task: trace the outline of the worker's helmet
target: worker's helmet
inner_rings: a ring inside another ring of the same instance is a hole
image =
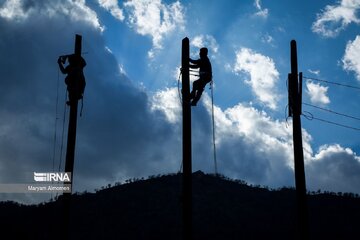
[[[208,52],[208,49],[204,47],[200,49],[200,55],[207,56]]]

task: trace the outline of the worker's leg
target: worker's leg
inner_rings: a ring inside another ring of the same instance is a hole
[[[192,103],[193,106],[196,106],[197,102],[199,101],[204,90],[205,89],[199,89],[197,92],[195,97],[193,98]]]
[[[201,80],[198,80],[197,84],[196,85],[197,90],[196,93],[195,98],[194,96],[192,103],[190,103],[194,106],[196,106],[197,102],[199,101],[204,90],[206,84],[207,83]]]
[[[192,90],[190,94],[190,99],[191,99],[195,98],[197,90],[199,89],[200,81],[200,79],[197,80],[193,82],[193,86]]]

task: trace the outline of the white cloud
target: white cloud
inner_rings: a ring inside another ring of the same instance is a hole
[[[245,180],[252,183],[274,186],[292,185],[293,179],[293,161],[292,132],[291,128],[287,128],[285,122],[272,119],[266,113],[246,104],[240,103],[224,110],[214,104],[214,112],[216,131],[217,158],[221,160],[218,163],[220,172],[227,176]],[[198,155],[200,150],[201,155],[193,158],[194,162],[195,168],[199,165],[199,160],[203,161],[211,157],[212,150],[211,139],[211,99],[206,91],[202,97],[199,105],[194,109],[192,114],[193,136],[193,143],[194,155]],[[177,126],[181,120],[181,110],[176,89],[167,89],[155,95],[167,96],[159,100],[160,106],[156,109],[166,113],[168,121]],[[304,129],[304,149],[309,148],[311,139]],[[312,151],[310,147],[309,154],[305,155],[307,159],[311,159]],[[201,169],[210,164],[207,162],[203,162]],[[163,104],[165,99],[167,104]]]
[[[98,27],[88,20],[91,15],[80,15],[76,18],[70,17],[70,6],[77,8],[76,3],[62,1],[64,10],[59,12],[60,5],[55,0],[46,2],[55,8],[39,5],[28,8],[22,5],[22,11],[28,18],[20,24],[7,24],[8,18],[0,17],[4,33],[1,39],[0,49],[3,55],[9,57],[0,59],[0,70],[7,78],[1,80],[0,109],[1,116],[0,125],[0,181],[5,182],[20,178],[24,173],[36,170],[52,171],[51,157],[53,146],[54,122],[56,117],[54,113],[57,83],[49,80],[56,78],[57,67],[56,60],[59,51],[73,50],[73,37],[77,29],[83,29],[84,45],[101,62],[86,59],[88,64],[85,69],[85,75],[89,84],[86,86],[84,116],[79,120],[78,130],[75,187],[76,191],[86,190],[90,191],[106,183],[119,181],[132,177],[138,177],[173,172],[179,169],[181,158],[181,110],[177,88],[171,88],[160,91],[151,97],[132,84],[121,71],[121,66],[106,49],[103,37]],[[293,163],[292,140],[291,128],[286,128],[285,122],[273,118],[264,112],[246,104],[240,103],[224,110],[215,105],[215,115],[218,163],[220,172],[228,176],[245,180],[252,183],[277,187],[293,185],[294,179],[292,167]],[[316,188],[317,182],[321,183],[324,190],[337,181],[316,181],[321,178],[316,174],[321,170],[321,177],[327,176],[322,164],[335,163],[336,173],[332,176],[341,178],[351,189],[359,190],[358,161],[350,151],[326,151],[327,154],[313,156],[310,144],[311,136],[303,129],[305,160],[312,168],[308,175],[311,180],[307,183]],[[193,150],[193,167],[208,172],[212,171],[210,160],[212,155],[211,132],[211,104],[209,96],[205,92],[199,105],[192,110]],[[248,50],[243,55],[246,61],[242,66],[239,62],[238,71],[248,72],[252,80],[262,77],[253,73],[259,69],[248,65],[261,65],[259,71],[266,72],[261,66],[269,70],[266,76],[277,82],[278,74],[271,59]],[[25,200],[19,195],[5,196],[0,193],[0,200]],[[35,202],[34,197],[48,198],[34,194],[26,199]],[[65,85],[61,81],[59,92],[64,93]],[[346,161],[346,168],[342,167],[342,160]],[[31,1],[37,5],[42,1]],[[18,66],[22,66],[22,71],[18,71]],[[62,127],[58,124],[59,134]]]
[[[181,97],[177,88],[168,88],[164,90],[161,90],[155,93],[151,100],[151,110],[154,111],[159,110],[163,112],[170,123],[177,123],[182,119],[178,116],[181,116],[182,110],[180,100],[181,102]]]
[[[105,50],[111,54],[113,54],[112,50],[107,46],[105,46]]]
[[[181,151],[179,140],[173,137],[174,128],[168,123],[166,116],[158,111],[151,111],[149,97],[122,74],[115,57],[107,50],[102,33],[87,19],[93,15],[86,14],[87,6],[81,4],[85,1],[54,1],[24,1],[19,5],[27,15],[24,19],[7,18],[0,16],[1,31],[5,33],[1,36],[0,52],[9,58],[0,58],[0,72],[7,76],[6,80],[1,78],[0,111],[0,160],[0,182],[31,181],[32,177],[26,179],[26,174],[35,171],[53,171],[52,156],[52,148],[56,147],[55,165],[57,170],[60,162],[60,133],[55,144],[53,140],[55,128],[61,133],[61,123],[54,127],[55,119],[61,118],[65,105],[65,90],[64,75],[60,74],[56,82],[58,68],[56,61],[59,55],[73,52],[74,32],[83,35],[83,49],[102,61],[95,61],[89,55],[84,55],[87,65],[84,70],[87,82],[83,117],[78,120],[76,155],[76,172],[74,178],[74,191],[93,190],[103,183],[119,181],[129,178],[178,171],[180,157],[176,153]],[[7,195],[0,193],[0,201],[8,199],[31,203],[49,198],[51,195],[33,194],[27,197],[23,194]],[[55,110],[57,91],[59,95],[59,112],[55,117]],[[22,71],[18,71],[18,66],[22,66]],[[70,17],[78,13],[76,18]],[[0,8],[4,9],[3,3]]]
[[[240,103],[224,110],[215,105],[214,110],[216,133],[217,159],[220,172],[230,177],[241,179],[253,184],[262,184],[273,187],[294,186],[294,171],[292,135],[292,127],[286,127],[286,122],[270,118],[266,113],[246,104]],[[349,148],[344,148],[337,144],[321,146],[314,155],[311,145],[312,137],[307,131],[303,129],[303,139],[304,157],[306,169],[307,187],[310,191],[320,189],[329,191],[355,192],[359,193],[360,171],[360,157]],[[202,150],[205,149],[211,153],[211,124],[211,100],[208,94],[204,93],[200,103],[193,111],[192,117],[193,131],[193,154],[198,155],[200,150],[202,155],[193,158],[194,169],[198,166],[200,161],[210,154]],[[172,117],[166,119],[175,127],[178,126],[181,119],[181,110],[177,101],[176,89],[167,89],[161,92],[168,104],[164,104],[157,109]],[[210,163],[202,162],[202,169]],[[199,131],[198,126],[209,126]],[[175,135],[181,134],[178,131]]]
[[[267,18],[269,14],[269,12],[267,8],[263,9],[261,5],[261,0],[255,0],[254,5],[257,9],[259,11],[254,14],[257,16],[261,16],[259,17]]]
[[[118,67],[119,65],[119,70],[121,74],[126,75],[127,75],[127,73],[123,64],[119,64]]]
[[[10,20],[17,21],[23,21],[31,17],[50,17],[62,15],[69,17],[72,20],[78,22],[84,22],[92,26],[101,31],[103,31],[104,28],[100,23],[96,13],[90,8],[86,4],[85,0],[81,0],[73,1],[69,0],[63,1],[59,0],[45,1],[17,0],[7,0],[0,8],[0,17]]]
[[[196,36],[192,39],[191,44],[192,45],[199,48],[206,47],[212,52],[217,54],[219,46],[216,40],[213,36],[209,35],[199,35],[197,36]]]
[[[277,101],[279,97],[275,92],[275,87],[279,77],[279,73],[275,66],[274,61],[268,57],[255,52],[253,50],[246,48],[242,48],[236,52],[236,61],[234,67],[235,73],[244,72],[250,75],[250,80],[247,80],[246,83],[251,86],[252,90],[259,100],[264,103],[272,109],[276,109],[277,105]]]
[[[351,41],[348,42],[345,50],[345,54],[342,60],[344,69],[350,71],[354,71],[357,79],[358,80],[360,81],[360,35],[356,36],[355,40],[351,42]]]
[[[125,18],[123,12],[123,11],[118,5],[118,1],[116,0],[98,0],[99,5],[107,10],[117,19],[121,21],[123,21]]]
[[[308,73],[309,71],[310,73],[315,75],[318,76],[320,75],[320,70],[314,70],[308,69]]]
[[[323,11],[319,14],[317,14],[317,20],[313,23],[312,27],[312,31],[316,33],[320,34],[325,37],[334,37],[338,35],[340,31],[345,30],[346,26],[352,23],[360,23],[360,19],[356,16],[357,12],[360,8],[360,1],[356,0],[342,0],[339,5],[327,5]]]
[[[216,140],[218,159],[220,159],[219,166],[220,172],[226,174],[227,176],[246,180],[252,183],[269,185],[274,186],[291,185],[292,179],[293,158],[292,147],[292,133],[291,129],[285,127],[285,122],[272,119],[264,112],[258,110],[251,106],[239,103],[235,106],[224,110],[217,106],[214,106],[216,133]],[[211,99],[206,91],[202,97],[199,105],[194,109],[192,114],[194,161],[194,169],[199,166],[199,161],[205,161],[210,157],[212,152],[211,135]],[[166,89],[155,94],[155,101],[152,102],[154,110],[158,110],[162,112],[167,116],[167,120],[175,126],[179,124],[181,120],[181,109],[177,89]],[[209,162],[201,162],[202,165],[200,169],[204,169],[205,166],[209,166]],[[309,140],[306,137],[305,142]]]
[[[319,150],[315,155],[312,162],[307,167],[307,175],[309,188],[315,190],[320,189],[325,190],[347,192],[359,192],[360,188],[355,183],[360,181],[360,175],[358,174],[360,170],[360,157],[349,148],[345,148],[337,144],[327,145],[321,146]]]
[[[137,33],[145,36],[147,35],[152,38],[153,46],[156,49],[162,49],[162,44],[163,38],[176,29],[182,29],[184,22],[184,17],[183,8],[180,2],[178,1],[171,4],[162,4],[161,0],[132,0],[124,3],[124,7],[129,11],[129,23],[132,28],[133,26]]]
[[[27,16],[26,12],[24,12],[24,10],[22,7],[22,1],[20,0],[9,0],[7,1],[6,1],[0,10],[0,16],[7,19],[18,19],[18,20],[26,18]]]
[[[307,82],[306,84],[307,92],[310,98],[310,101],[315,104],[329,104],[330,102],[330,100],[328,96],[327,95],[328,87],[322,86],[320,84],[311,82]]]
[[[267,34],[266,33],[263,37],[262,35],[261,41],[264,43],[272,44],[274,40],[274,39],[271,35]]]

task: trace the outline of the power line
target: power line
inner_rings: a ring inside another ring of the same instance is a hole
[[[357,128],[350,126],[342,124],[327,120],[315,117],[312,114],[311,119],[307,117],[305,117],[309,120],[315,119],[316,120],[330,124],[345,128],[353,130],[360,131],[360,128]],[[303,114],[302,114],[302,115],[306,116]]]
[[[300,115],[303,115],[306,119],[311,121],[315,119],[316,120],[330,124],[345,128],[353,130],[360,131],[360,128],[358,128],[342,124],[335,122],[320,118],[314,117],[314,115],[312,113],[305,111]]]
[[[308,106],[319,109],[325,111],[338,115],[349,118],[354,119],[360,121],[360,118],[345,114],[333,111],[329,109],[324,108],[317,106],[302,102],[302,104]]]
[[[314,117],[312,113],[307,112],[303,112],[302,114],[306,119],[311,120],[315,119],[316,120],[330,124],[349,129],[353,130],[360,131],[360,128],[358,128],[350,126],[335,122],[320,118]],[[343,87],[351,88],[356,90],[360,90],[360,87],[344,84],[339,83],[325,80],[316,78],[314,78],[303,76],[304,79],[310,80],[327,83],[327,84],[331,84]],[[302,102],[302,104],[311,107],[326,111],[330,113],[360,121],[360,118],[330,110],[325,108],[306,103]]]
[[[303,76],[304,79],[312,80],[314,81],[323,82],[329,84],[337,85],[339,86],[346,87],[358,90],[360,90],[360,87],[358,87],[350,85],[338,83],[330,81],[314,78],[308,77]]]

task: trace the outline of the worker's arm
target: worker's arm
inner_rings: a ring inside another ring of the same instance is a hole
[[[58,62],[59,67],[61,72],[64,74],[68,73],[67,72],[62,64],[61,59],[61,57],[59,57],[57,62]]]
[[[81,57],[81,67],[83,68],[87,65],[85,60],[83,60],[85,59]]]

